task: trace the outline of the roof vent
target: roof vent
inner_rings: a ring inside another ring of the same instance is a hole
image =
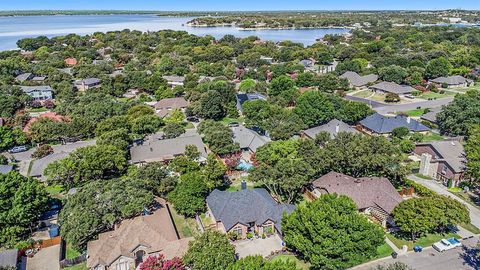
[[[454,146],[455,146],[455,142],[453,141],[451,141],[451,145]]]
[[[411,121],[411,117],[407,117],[406,121],[408,122],[406,123],[410,123]]]

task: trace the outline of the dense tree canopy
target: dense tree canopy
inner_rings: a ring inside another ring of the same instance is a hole
[[[443,107],[441,112],[437,114],[437,122],[441,132],[450,135],[467,135],[470,125],[475,124],[480,124],[480,91],[476,90],[472,90],[463,95],[456,95],[454,100],[448,105]]]
[[[235,247],[232,245],[224,234],[214,231],[208,231],[208,230],[189,244],[189,248],[183,259],[186,265],[190,267],[193,270],[222,270],[227,269],[228,266],[234,263],[235,259]]]
[[[360,263],[377,255],[377,247],[384,243],[384,234],[381,228],[374,224],[368,221],[368,219],[357,212],[357,208],[355,204],[349,197],[333,195],[323,195],[313,202],[309,202],[305,205],[299,205],[296,210],[282,219],[282,228],[286,244],[308,261],[309,261],[314,269],[345,269]]]

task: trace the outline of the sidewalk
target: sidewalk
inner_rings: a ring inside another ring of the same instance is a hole
[[[466,205],[469,211],[471,220],[471,224],[472,224],[478,228],[480,228],[480,211],[479,209],[464,201],[464,200],[448,191],[448,189],[444,186],[438,183],[433,180],[427,180],[417,177],[414,175],[409,175],[407,178],[417,183],[422,185],[439,194],[443,195],[448,196]]]

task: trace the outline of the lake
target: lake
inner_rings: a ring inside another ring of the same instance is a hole
[[[103,32],[127,29],[143,31],[155,31],[167,29],[178,30],[182,30],[200,36],[211,35],[216,38],[220,38],[227,34],[231,34],[240,37],[246,37],[254,35],[264,40],[279,41],[286,40],[290,40],[294,42],[302,43],[307,46],[313,44],[315,40],[322,37],[327,34],[340,34],[350,31],[347,29],[310,29],[288,30],[258,30],[246,31],[240,30],[234,27],[192,27],[186,26],[186,23],[194,18],[184,17],[163,17],[152,15],[84,15],[72,16],[59,15],[55,16],[36,16],[14,17],[0,17],[0,50],[17,49],[16,41],[23,38],[44,35],[49,37],[65,35],[72,33],[82,35],[91,34],[95,32]]]

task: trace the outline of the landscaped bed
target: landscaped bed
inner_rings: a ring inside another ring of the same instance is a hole
[[[273,262],[278,261],[291,261],[295,262],[298,268],[307,270],[310,269],[310,264],[299,259],[296,256],[292,255],[279,255],[274,257],[270,260]]]

